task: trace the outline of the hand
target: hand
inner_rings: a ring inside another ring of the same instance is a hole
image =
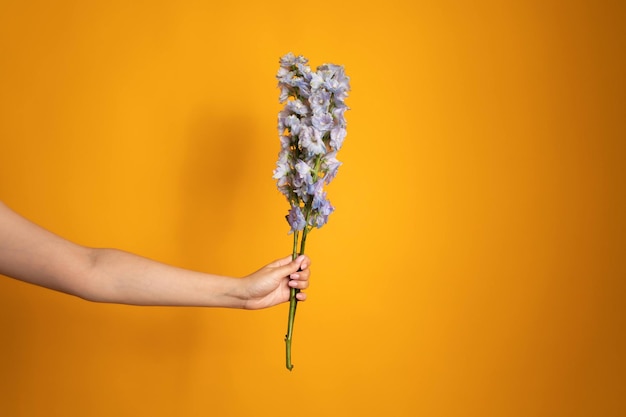
[[[307,289],[309,285],[310,265],[310,259],[305,255],[301,255],[292,261],[292,257],[290,256],[277,260],[267,265],[254,273],[242,278],[244,285],[245,302],[244,309],[259,309],[274,306],[289,301],[290,293],[290,288],[295,288],[301,290]],[[306,300],[306,293],[300,292],[295,297],[300,301]]]

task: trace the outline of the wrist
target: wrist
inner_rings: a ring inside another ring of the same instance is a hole
[[[223,293],[225,297],[224,303],[224,307],[240,309],[245,309],[249,296],[246,283],[245,278],[227,277],[225,284],[225,290]]]

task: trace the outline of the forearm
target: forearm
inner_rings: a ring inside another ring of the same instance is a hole
[[[91,301],[139,305],[172,306],[194,306],[240,308],[244,305],[242,285],[241,279],[207,274],[178,268],[157,262],[129,253],[114,249],[92,249],[90,253],[91,265],[89,274],[85,278],[89,282],[84,287],[84,293],[78,295]]]
[[[224,307],[254,309],[269,307],[287,301],[292,287],[302,290],[308,287],[309,259],[302,256],[295,260],[288,257],[272,262],[254,273],[242,278],[233,278],[191,271],[167,265],[115,249],[92,249],[68,241],[22,218],[0,202],[0,273],[33,284],[74,295],[92,301],[139,305]],[[304,293],[298,293],[299,300],[304,300]]]

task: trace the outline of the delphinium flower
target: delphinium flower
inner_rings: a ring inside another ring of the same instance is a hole
[[[277,180],[277,187],[289,202],[290,208],[286,217],[293,235],[293,259],[304,253],[307,235],[314,228],[319,228],[326,224],[329,216],[334,210],[323,187],[334,179],[341,164],[336,158],[346,136],[345,112],[348,108],[345,103],[350,88],[349,81],[342,66],[331,64],[325,64],[312,71],[305,57],[289,53],[280,58],[280,68],[277,75],[280,91],[279,102],[285,104],[278,117],[278,132],[280,139],[281,148],[273,178]],[[299,290],[291,288],[288,327],[286,338],[286,365],[290,371],[293,367],[291,360],[291,345],[294,321],[297,304],[296,294]]]

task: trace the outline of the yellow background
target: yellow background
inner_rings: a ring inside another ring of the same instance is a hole
[[[626,413],[625,210],[626,14],[620,1],[357,1],[296,3],[283,1],[5,1],[0,2],[0,199],[21,214],[58,234],[84,245],[120,248],[170,264],[241,277],[290,250],[285,203],[271,178],[279,146],[276,130],[278,57],[289,51],[307,56],[314,67],[326,61],[344,65],[352,80],[348,136],[339,158],[345,163],[327,192],[336,209],[327,226],[311,235],[307,247],[314,264],[309,300],[299,308],[294,338],[294,372],[284,370],[283,347],[287,305],[260,312],[190,308],[148,308],[95,304],[5,278],[0,279],[0,415],[8,416],[617,416]]]

